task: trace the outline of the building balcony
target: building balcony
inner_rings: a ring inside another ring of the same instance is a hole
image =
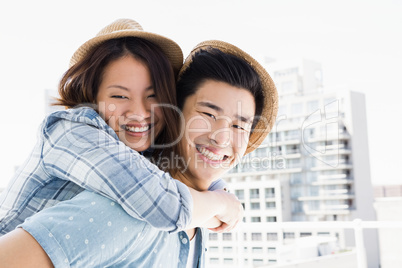
[[[347,174],[342,173],[340,174],[324,175],[322,175],[318,176],[317,180],[320,181],[336,179],[345,179],[347,178]]]
[[[284,139],[280,140],[272,141],[270,144],[271,147],[273,147],[285,145],[289,145],[300,144],[301,142],[300,138],[296,139],[288,140],[282,140]]]
[[[311,168],[311,171],[317,171],[330,170],[339,169],[337,170],[346,169],[351,170],[353,167],[353,165],[349,164],[341,164],[334,162],[330,161],[332,162],[327,163],[323,163],[314,167]]]
[[[330,200],[344,200],[353,199],[355,196],[351,194],[342,194],[338,195],[326,195],[308,196],[301,196],[296,199],[299,201],[311,201]]]
[[[305,214],[310,216],[314,215],[315,216],[332,215],[346,215],[350,214],[350,210],[348,209],[341,209],[343,210],[337,209],[320,209],[318,210],[310,210],[304,211]]]
[[[298,173],[302,172],[302,168],[291,168],[275,169],[271,169],[267,168],[266,170],[260,171],[245,171],[239,170],[241,171],[235,171],[238,173],[226,173],[226,174],[221,177],[223,178],[240,177],[247,176],[257,176],[264,175],[281,174],[294,173]]]
[[[322,189],[319,191],[319,195],[325,195],[323,196],[330,195],[337,195],[348,194],[349,192],[349,190],[347,189],[330,189],[332,190],[327,189],[327,190]]]
[[[304,140],[306,142],[312,143],[313,142],[331,141],[344,140],[348,140],[352,137],[347,133],[343,132],[338,134],[328,133],[326,135],[312,136],[307,138],[306,136]]]
[[[311,155],[317,157],[321,157],[324,155],[328,156],[333,155],[350,155],[352,151],[349,149],[335,148],[337,147],[332,146],[330,147],[320,146],[315,149],[316,152],[311,153]]]
[[[207,252],[207,266],[213,268],[233,267],[250,268],[258,267],[302,268],[339,268],[365,268],[370,267],[367,260],[366,245],[363,240],[372,239],[362,231],[369,229],[379,229],[391,232],[399,232],[402,228],[402,221],[363,221],[356,219],[352,221],[281,222],[271,223],[244,223],[235,230],[230,244],[222,245],[222,234],[217,235],[217,240],[208,241],[209,248]],[[343,240],[346,230],[352,230],[355,243],[346,247]],[[286,239],[286,233],[290,234],[294,233],[295,237],[291,239]],[[259,239],[253,239],[253,233],[261,233]],[[225,252],[225,246],[227,251],[229,245],[233,247],[230,252]]]
[[[331,180],[318,180],[315,182],[311,183],[311,185],[316,186],[333,185],[348,185],[353,183],[353,180],[347,179],[333,179]]]

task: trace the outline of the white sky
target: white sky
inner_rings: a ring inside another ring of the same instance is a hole
[[[278,60],[301,57],[322,63],[323,69],[324,86],[348,85],[349,89],[366,94],[369,135],[369,144],[372,178],[374,184],[402,183],[402,171],[398,156],[402,151],[400,119],[402,80],[402,0],[363,1],[341,0],[335,1],[313,0],[224,0],[118,1],[34,1],[24,0],[20,1],[2,1],[0,5],[0,112],[1,118],[0,147],[2,153],[0,157],[0,187],[4,187],[13,174],[14,168],[25,160],[35,143],[37,129],[44,115],[43,89],[56,89],[59,78],[67,68],[70,57],[79,46],[106,25],[118,18],[131,18],[137,20],[145,30],[168,36],[181,45],[185,56],[198,42],[210,39],[219,39],[233,43],[257,58],[267,56]]]

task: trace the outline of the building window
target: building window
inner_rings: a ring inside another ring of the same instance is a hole
[[[250,189],[250,198],[259,198],[259,189]]]
[[[263,248],[261,247],[252,247],[252,253],[257,253],[258,254],[263,253]]]
[[[212,247],[209,247],[209,252],[218,252],[219,251],[218,247],[212,246],[214,247],[210,246]]]
[[[251,217],[251,222],[261,222],[261,217]]]
[[[317,235],[320,236],[330,236],[330,233],[328,232],[318,232]]]
[[[229,253],[233,252],[233,248],[231,247],[223,247],[223,252],[228,253]]]
[[[258,202],[251,202],[250,205],[251,210],[259,210],[260,208],[260,203]]]
[[[293,115],[297,115],[295,116],[300,115],[298,116],[302,115],[303,111],[303,103],[295,103],[291,105],[291,114]]]
[[[262,265],[263,263],[263,259],[253,259],[253,265]]]
[[[267,218],[266,216],[266,221],[269,222],[277,222],[277,217],[275,216],[268,216]]]
[[[276,253],[276,248],[274,247],[268,247],[267,251],[269,252],[267,253],[274,254]]]
[[[239,200],[243,200],[244,198],[244,190],[235,190],[235,194],[238,198]]]
[[[283,238],[286,239],[294,239],[295,237],[295,233],[293,232],[284,232],[283,234]]]
[[[277,241],[278,239],[278,234],[276,233],[267,233],[267,240],[270,241]]]
[[[283,95],[285,93],[287,93],[294,92],[295,90],[295,85],[293,81],[285,81],[281,83],[281,87]]]
[[[210,263],[213,264],[219,264],[219,258],[210,258]]]
[[[268,262],[269,263],[276,263],[277,261],[273,259],[269,259]]]
[[[246,241],[247,241],[247,233],[244,233],[243,236],[243,240]]]
[[[276,203],[274,202],[266,202],[266,209],[276,209]]]
[[[251,240],[254,241],[262,241],[262,234],[260,233],[251,233]]]
[[[223,238],[222,236],[223,240],[224,241],[231,241],[232,239],[232,233],[223,233]]]
[[[274,198],[275,196],[275,188],[265,188],[265,197],[268,198]]]
[[[244,247],[244,252],[247,252],[248,251],[248,247]]]
[[[293,184],[301,184],[302,182],[302,174],[300,173],[292,173],[290,177],[290,183]]]
[[[279,105],[278,108],[278,116],[281,115],[286,115],[287,111],[287,109],[286,105]]]
[[[300,235],[300,237],[305,237],[312,236],[312,233],[310,232],[301,232]]]
[[[233,264],[233,259],[231,258],[224,258],[223,261],[224,264]]]
[[[319,101],[317,100],[313,100],[315,101],[311,101],[307,102],[307,113],[309,113],[309,114],[314,112],[318,110],[319,108]]]
[[[209,233],[209,240],[213,240],[214,241],[218,240],[218,234],[216,233]]]
[[[296,201],[292,201],[291,204],[292,213],[299,213],[303,211],[303,209],[302,202]]]

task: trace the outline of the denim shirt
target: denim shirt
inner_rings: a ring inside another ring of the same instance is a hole
[[[179,181],[172,179],[170,175],[160,170],[137,152],[131,149],[119,140],[115,133],[93,109],[86,107],[54,112],[46,118],[42,124],[39,133],[39,139],[29,158],[18,171],[7,187],[0,195],[0,235],[10,232],[19,224],[23,223],[26,218],[46,208],[51,207],[61,201],[70,199],[85,189],[95,192],[114,200],[132,217],[142,220],[159,229],[171,232],[182,230],[188,225],[191,219],[192,201],[191,195],[187,187]]]
[[[189,238],[185,231],[171,233],[154,228],[146,222],[131,217],[114,201],[89,191],[84,191],[71,200],[62,202],[29,218],[20,226],[34,237],[46,252],[56,268],[68,267],[142,267],[147,268],[152,267],[185,268],[189,252]],[[196,242],[195,262],[199,268],[205,268],[206,230],[198,227],[195,244]],[[222,189],[224,181],[219,181],[210,187],[210,190]]]

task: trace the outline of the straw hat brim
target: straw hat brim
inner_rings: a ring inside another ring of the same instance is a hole
[[[192,58],[195,53],[201,49],[206,50],[209,48],[215,48],[221,50],[221,51],[238,57],[246,61],[256,71],[260,78],[263,88],[264,102],[264,106],[260,117],[253,132],[251,133],[248,145],[246,150],[245,155],[255,150],[262,143],[273,127],[275,122],[278,110],[278,94],[274,82],[268,73],[257,61],[244,51],[229,43],[218,40],[208,40],[200,43],[194,48],[186,59],[179,73],[179,80],[180,78],[180,74],[189,66],[192,61]]]
[[[70,67],[74,65],[86,55],[90,50],[104,42],[111,39],[126,37],[135,37],[142,38],[151,42],[159,46],[170,61],[175,72],[177,74],[182,66],[183,60],[183,55],[182,51],[180,47],[177,43],[170,39],[166,37],[153,33],[137,30],[120,30],[117,32],[108,33],[103,35],[97,36],[89,40],[79,47],[73,55],[70,61]]]

